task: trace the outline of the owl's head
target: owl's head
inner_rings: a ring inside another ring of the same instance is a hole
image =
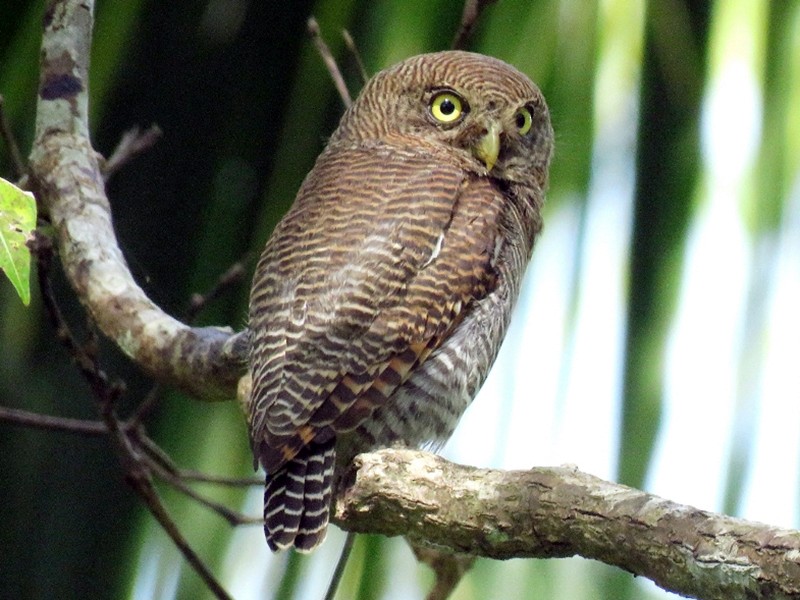
[[[460,51],[447,51],[414,56],[376,74],[365,86],[349,110],[345,113],[331,141],[355,142],[369,140],[380,140],[426,151],[445,152],[467,170],[512,181],[529,181],[532,175],[542,187],[546,184],[546,174],[553,147],[553,135],[547,106],[541,93],[528,77],[504,62],[488,56]]]

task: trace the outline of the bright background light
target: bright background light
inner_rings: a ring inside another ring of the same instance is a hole
[[[798,527],[800,436],[800,382],[797,365],[800,354],[800,173],[796,154],[788,165],[793,184],[779,227],[758,227],[751,216],[759,204],[758,175],[760,151],[764,144],[762,82],[765,18],[763,2],[715,2],[710,58],[700,123],[701,165],[680,270],[674,280],[677,302],[669,323],[664,362],[662,418],[644,488],[671,500],[785,527]],[[600,1],[597,26],[600,33],[593,106],[594,140],[588,196],[579,199],[560,187],[546,211],[546,228],[535,250],[509,334],[487,382],[442,454],[453,461],[477,466],[520,469],[540,465],[569,464],[606,479],[618,478],[630,249],[633,220],[643,41],[645,34],[645,2]],[[259,527],[236,529],[222,566],[223,582],[238,600],[270,598],[288,559],[268,553]],[[159,570],[143,557],[133,597],[175,598],[170,569],[186,568],[154,525],[141,553],[149,557],[159,547]],[[591,582],[599,567],[580,558],[554,562],[547,572],[552,598],[598,598]],[[430,582],[420,571],[402,540],[390,543],[391,583],[383,597],[394,599],[419,597]],[[344,536],[332,530],[327,543],[305,563],[299,598],[322,596]],[[532,578],[530,562],[514,561],[495,565],[491,581]],[[462,582],[455,599],[478,598],[489,585],[475,576]],[[675,597],[642,580],[638,580],[642,599]],[[244,512],[259,513],[261,491],[249,493]],[[516,586],[502,598],[527,598],[524,586]],[[570,153],[571,140],[559,138],[557,153]],[[738,495],[729,491],[737,479],[744,483]],[[785,131],[791,131],[797,117],[789,115]]]

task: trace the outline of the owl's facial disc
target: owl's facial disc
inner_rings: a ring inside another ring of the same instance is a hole
[[[486,133],[481,136],[471,148],[473,155],[481,161],[490,173],[497,161],[500,151],[500,137],[501,127],[496,123],[492,122],[487,125]]]

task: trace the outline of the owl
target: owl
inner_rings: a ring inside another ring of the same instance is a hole
[[[414,56],[373,76],[344,116],[300,188],[293,205],[269,239],[257,265],[249,305],[249,327],[251,331],[249,425],[254,456],[267,472],[264,514],[266,539],[271,549],[312,550],[324,540],[336,477],[357,453],[388,446],[435,447],[445,442],[482,384],[501,345],[540,224],[554,137],[544,96],[527,76],[500,60],[468,52],[448,51]]]

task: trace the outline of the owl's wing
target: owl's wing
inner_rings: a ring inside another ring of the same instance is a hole
[[[254,334],[252,357],[251,431],[254,449],[268,473],[277,469],[311,441],[324,442],[338,432],[354,429],[420,365],[458,323],[471,302],[488,294],[495,286],[494,258],[499,251],[503,196],[488,179],[472,175],[442,157],[378,145],[371,147],[327,149],[302,185],[294,205],[269,240],[257,267],[251,300],[250,326]]]

